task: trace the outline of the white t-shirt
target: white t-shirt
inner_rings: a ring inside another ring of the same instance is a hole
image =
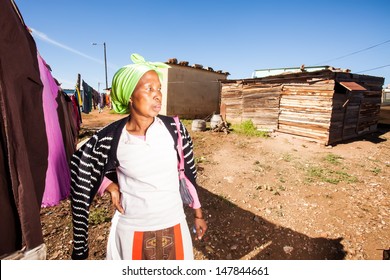
[[[123,215],[117,211],[115,215],[119,223],[128,226],[131,230],[145,231],[162,229],[178,224],[185,216],[182,202],[179,191],[178,170],[178,160],[172,136],[160,119],[156,118],[148,129],[146,135],[145,140],[139,138],[128,133],[125,126],[122,132],[119,142],[117,153],[117,157],[120,165],[117,169],[118,180],[122,195],[122,205],[125,211]]]

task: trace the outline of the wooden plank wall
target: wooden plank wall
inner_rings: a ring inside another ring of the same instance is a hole
[[[371,133],[377,130],[377,126],[379,119],[380,109],[381,105],[382,91],[384,80],[383,78],[374,77],[366,76],[359,76],[358,83],[365,87],[367,90],[363,92],[363,97],[362,104],[360,108],[359,115],[358,129],[357,130],[359,135]]]
[[[343,100],[344,104],[344,107],[334,106],[334,114],[341,111],[344,111],[344,122],[342,126],[342,130],[336,128],[336,122],[332,121],[332,131],[338,131],[338,133],[331,133],[329,141],[331,143],[354,138],[377,131],[381,101],[382,88],[384,80],[383,78],[370,76],[353,74],[349,76],[341,73],[336,76],[336,81],[341,82],[346,80],[355,82],[364,87],[367,90],[357,91],[342,91],[338,85],[335,90],[335,102],[339,99]],[[340,136],[340,131],[342,132]]]
[[[280,85],[270,84],[254,84],[250,85],[244,85],[242,92],[242,115],[244,120],[251,120],[257,128],[258,130],[273,131],[277,129],[278,124],[279,106],[281,91],[282,87]]]
[[[334,86],[334,80],[318,80],[320,81],[309,83],[289,83],[284,85],[281,98],[280,107],[280,111],[278,127],[278,131],[297,135],[315,139],[320,142],[327,142],[329,136],[330,118],[331,120]]]
[[[226,120],[233,123],[241,123],[243,119],[242,114],[243,110],[242,109],[242,90],[243,84],[239,82],[237,83],[222,83],[221,88],[221,104],[224,104],[225,108],[226,116]]]
[[[250,119],[259,130],[272,131],[276,130],[278,125],[279,105],[281,90],[281,86],[273,84],[251,83],[248,84],[238,83],[232,84],[223,84],[221,94],[221,103],[226,105],[226,119],[232,123],[239,123]]]

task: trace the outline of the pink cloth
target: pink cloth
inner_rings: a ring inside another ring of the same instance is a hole
[[[180,172],[179,170],[179,177],[182,178],[184,177],[186,181],[186,184],[191,195],[193,199],[193,202],[189,204],[189,207],[196,209],[200,208],[201,206],[197,192],[194,185],[193,185],[189,179],[185,176],[184,171]],[[174,118],[178,134],[178,141],[177,150],[181,153],[180,155],[180,159],[178,165],[178,169],[180,170],[184,170],[184,157],[182,144],[182,140],[180,130],[180,126],[179,119],[176,115]]]
[[[146,136],[144,135],[132,135],[134,136],[141,140],[145,141],[146,140]]]
[[[46,64],[42,57],[37,53],[41,81],[43,84],[43,103],[44,117],[48,142],[48,166],[46,174],[45,189],[41,205],[43,207],[55,206],[62,200],[68,197],[70,190],[70,170],[67,161],[65,147],[63,140],[61,128],[59,122],[57,110],[58,105],[56,99],[59,89]]]
[[[106,177],[105,176],[98,190],[98,194],[102,197],[106,189],[112,182],[111,180]]]
[[[197,209],[201,207],[201,206],[197,192],[195,188],[191,182],[186,178],[185,178],[187,186],[191,195],[193,198],[193,203],[188,206],[192,208],[194,209]]]

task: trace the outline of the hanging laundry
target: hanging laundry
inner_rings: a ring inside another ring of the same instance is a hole
[[[100,103],[100,93],[94,89],[92,89],[92,93],[93,105],[94,110],[98,109],[98,107]]]
[[[59,92],[59,88],[51,74],[44,60],[38,53],[37,55],[41,80],[44,86],[43,89],[43,105],[49,152],[48,159],[48,166],[46,174],[45,189],[42,202],[42,207],[55,206],[62,200],[68,197],[70,190],[70,172],[65,150],[62,133],[57,112],[58,105],[56,99]]]
[[[81,127],[82,120],[81,113],[81,106],[79,102],[79,98],[76,96],[78,91],[79,90],[75,89],[75,94],[72,96],[71,97],[73,104],[73,109],[74,113],[76,116],[77,130],[79,131]]]
[[[48,147],[42,101],[42,91],[43,87],[38,69],[37,52],[35,41],[29,32],[14,1],[1,1],[0,2],[0,62],[0,173],[0,259],[23,249],[30,251],[43,245],[43,238],[40,217],[41,203],[44,191],[46,174],[48,163]]]
[[[77,122],[78,120],[77,112],[74,111],[73,106],[73,102],[70,96],[69,96],[60,88],[56,100],[58,107],[57,111],[59,120],[60,127],[62,132],[63,140],[65,146],[65,150],[68,166],[70,162],[71,157],[76,150],[78,140],[79,130]]]
[[[83,112],[87,114],[91,112],[92,108],[93,89],[94,88],[90,87],[83,79],[82,83],[84,96],[83,101]]]

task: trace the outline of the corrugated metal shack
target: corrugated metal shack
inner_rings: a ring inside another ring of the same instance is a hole
[[[385,78],[365,75],[354,74],[347,70],[336,69],[325,65],[319,69],[306,69],[303,65],[298,72],[286,72],[281,74],[249,79],[221,80],[221,103],[226,109],[226,121],[233,123],[238,123],[250,119],[261,130],[274,130],[304,137],[327,145],[353,138],[376,131],[381,102],[382,88]]]

